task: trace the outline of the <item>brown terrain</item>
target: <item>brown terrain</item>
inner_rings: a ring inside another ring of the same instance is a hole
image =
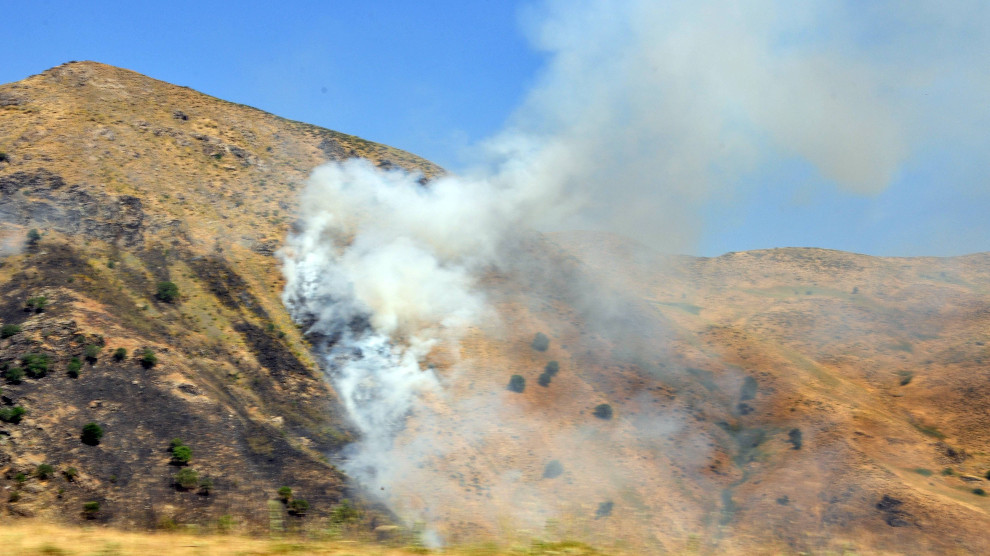
[[[407,473],[374,496],[362,494],[333,464],[355,433],[310,353],[310,345],[279,303],[282,281],[275,252],[286,237],[306,175],[319,163],[361,155],[386,168],[419,169],[428,179],[441,169],[408,153],[213,98],[117,68],[86,62],[66,64],[0,89],[0,322],[21,328],[0,342],[0,363],[7,372],[31,352],[49,356],[48,374],[3,382],[2,409],[26,408],[20,423],[0,422],[0,514],[68,524],[98,521],[121,528],[196,526],[254,531],[322,529],[339,518],[342,498],[357,499],[363,531],[395,522],[434,530],[450,543],[577,539],[622,553],[990,553],[990,404],[990,253],[950,258],[885,258],[802,247],[730,254],[711,259],[660,255],[627,239],[600,233],[533,234],[515,248],[514,260],[485,277],[486,292],[497,316],[431,354],[445,393],[414,414],[397,441],[409,462]],[[176,488],[168,442],[179,437],[194,451],[188,466],[213,481],[211,490]],[[304,516],[289,515],[275,491],[285,485],[311,504]],[[80,442],[81,427],[93,421],[106,431],[96,446]],[[180,296],[169,303],[156,297],[157,284],[174,281]],[[527,380],[521,394],[505,388],[514,373]],[[552,360],[560,369],[544,386],[538,379]],[[550,339],[545,351],[531,347],[537,331]],[[77,378],[67,374],[72,356],[83,362]],[[40,295],[48,302],[40,312],[25,304]],[[36,476],[41,463],[55,468],[50,479]],[[139,359],[146,348],[158,357],[151,367]],[[100,502],[97,513],[82,511],[87,501]],[[598,405],[608,404],[613,413],[595,417]],[[85,358],[89,345],[101,348],[95,358]],[[42,236],[27,242],[30,228]]]

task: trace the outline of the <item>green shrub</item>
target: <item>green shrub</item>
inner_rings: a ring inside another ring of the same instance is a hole
[[[72,357],[69,362],[67,368],[67,374],[72,378],[76,378],[79,376],[79,372],[82,366],[82,364],[78,357]]]
[[[23,472],[19,472],[15,475],[14,480],[20,485],[26,482],[27,481],[27,477]]]
[[[20,406],[14,406],[9,408],[0,408],[0,421],[7,422],[13,424],[17,424],[21,422],[22,418],[26,413],[26,410]]]
[[[334,524],[341,524],[354,521],[360,518],[361,512],[347,499],[342,499],[340,503],[330,512],[330,522]]]
[[[81,441],[85,444],[93,446],[98,445],[104,434],[104,430],[95,421],[82,426]]]
[[[198,473],[194,470],[188,467],[184,467],[178,471],[174,477],[174,483],[179,490],[188,490],[196,487],[199,483]]]
[[[35,296],[37,297],[28,298],[25,304],[26,309],[31,310],[37,313],[41,313],[48,304],[47,298],[44,296]]]
[[[157,358],[155,354],[150,349],[146,349],[142,351],[140,360],[141,364],[144,368],[149,368],[154,367],[157,363]]]
[[[292,496],[292,489],[287,486],[283,486],[278,489],[277,493],[280,499],[284,503],[288,503]]]
[[[50,478],[54,473],[54,469],[51,465],[47,464],[40,464],[36,469],[35,473],[36,477],[40,480],[46,480]]]
[[[548,337],[544,334],[540,332],[536,334],[532,342],[531,347],[535,350],[543,352],[547,350],[549,346],[550,341]]]
[[[93,344],[87,344],[84,349],[84,355],[87,361],[91,364],[96,362],[103,347]]]
[[[538,384],[543,387],[548,387],[551,382],[553,376],[545,372],[538,376]]]
[[[21,332],[21,327],[17,325],[13,324],[4,324],[0,330],[0,338],[8,338]]]
[[[183,444],[178,444],[180,445],[173,446],[171,450],[172,458],[172,464],[177,465],[187,465],[191,459],[192,455],[192,451],[191,448]]]
[[[552,377],[557,375],[559,371],[559,363],[555,360],[547,363],[544,370],[544,373],[549,375]]]
[[[28,376],[32,378],[40,378],[45,377],[49,369],[50,357],[46,354],[30,353],[22,356],[21,361]]]
[[[293,515],[299,516],[303,516],[308,511],[309,507],[309,503],[305,499],[299,498],[295,498],[288,503],[289,513]]]
[[[942,470],[941,474],[944,476],[952,476],[956,473],[955,472],[951,467],[947,467]]]
[[[67,481],[72,482],[78,477],[79,473],[77,469],[73,467],[70,467],[64,471],[63,474]]]
[[[116,349],[113,354],[114,360],[119,362],[125,360],[127,355],[127,350],[121,347]]]
[[[973,488],[972,493],[977,495],[980,496],[986,496],[986,491],[982,488]]]
[[[20,384],[23,378],[24,374],[22,367],[9,367],[4,373],[5,380],[9,383],[14,384]]]
[[[27,234],[27,241],[29,245],[34,245],[41,239],[41,235],[37,229],[30,229]]]
[[[158,282],[156,297],[163,302],[171,303],[179,297],[179,292],[178,287],[175,283],[168,281]]]
[[[199,488],[199,492],[201,495],[208,496],[212,492],[213,486],[213,481],[209,478],[204,478],[200,481]]]
[[[513,392],[522,393],[525,389],[525,378],[518,374],[511,376],[507,389]]]
[[[600,404],[594,408],[593,413],[595,417],[606,420],[613,418],[613,411],[612,407],[608,404]]]
[[[14,490],[10,493],[8,497],[8,501],[12,503],[19,501],[21,496],[19,491]]]
[[[83,504],[83,512],[86,518],[90,519],[94,518],[99,511],[100,507],[99,503],[95,501],[90,501]]]
[[[7,162],[10,160],[9,156],[6,152],[0,151],[0,162]]]
[[[107,268],[112,269],[114,269],[116,264],[114,260],[108,260],[107,264]]]

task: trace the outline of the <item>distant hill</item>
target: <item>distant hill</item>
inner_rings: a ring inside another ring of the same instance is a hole
[[[497,315],[469,331],[459,344],[439,346],[427,358],[445,384],[426,412],[413,412],[398,442],[408,449],[410,467],[377,496],[390,502],[393,514],[348,482],[332,463],[355,433],[315,364],[309,344],[282,308],[278,250],[294,218],[298,193],[309,171],[322,162],[356,156],[434,176],[443,170],[407,153],[213,98],[117,68],[86,62],[66,64],[0,89],[0,247],[0,323],[20,328],[0,341],[0,366],[35,369],[18,384],[3,382],[2,409],[26,408],[20,423],[0,423],[0,487],[18,499],[0,502],[2,516],[27,515],[69,523],[93,519],[117,526],[158,527],[231,521],[247,529],[320,527],[346,496],[358,501],[365,529],[417,515],[449,542],[572,538],[628,552],[990,553],[990,480],[990,253],[951,258],[886,258],[807,248],[772,249],[701,258],[662,255],[624,238],[602,233],[533,234],[517,246],[515,261],[486,275],[483,286]],[[283,485],[311,503],[306,517],[289,516],[275,491]],[[174,476],[185,466],[212,480],[210,490],[176,488]],[[188,466],[175,465],[168,449],[174,437],[193,449]],[[96,446],[81,443],[81,428],[93,421],[106,433]],[[160,282],[176,283],[178,298],[157,294]],[[38,359],[24,354],[48,355],[49,371],[40,378]],[[49,480],[32,476],[44,462],[55,468]],[[146,348],[158,358],[152,367],[140,359]],[[40,312],[26,303],[43,295],[46,303]],[[100,502],[98,513],[84,514],[86,501]],[[77,377],[68,376],[73,356],[81,361]],[[85,359],[89,345],[100,347],[93,363]]]

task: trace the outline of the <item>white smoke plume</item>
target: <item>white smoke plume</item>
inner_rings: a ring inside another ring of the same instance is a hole
[[[325,369],[362,435],[343,468],[367,486],[388,485],[404,470],[418,439],[395,442],[410,413],[427,410],[424,398],[444,399],[444,379],[420,364],[429,351],[494,315],[479,280],[500,264],[515,233],[528,229],[592,228],[612,230],[668,251],[689,250],[701,230],[699,211],[715,197],[734,197],[740,177],[788,157],[802,158],[839,187],[869,195],[885,188],[914,148],[918,123],[907,116],[918,85],[932,65],[921,65],[910,70],[883,57],[889,45],[862,44],[853,17],[832,2],[680,2],[580,0],[543,2],[525,18],[535,45],[549,54],[546,72],[503,132],[483,144],[481,162],[470,170],[422,184],[419,175],[377,169],[362,159],[324,166],[314,172],[303,195],[298,223],[283,254],[287,283],[284,300],[296,320],[305,323],[323,351]]]

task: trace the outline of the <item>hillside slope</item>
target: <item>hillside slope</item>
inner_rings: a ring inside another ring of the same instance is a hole
[[[284,282],[275,256],[292,224],[306,174],[322,162],[360,156],[383,168],[418,170],[428,179],[442,170],[411,154],[213,98],[117,68],[85,62],[67,64],[0,89],[0,324],[16,326],[0,342],[5,422],[0,422],[0,514],[75,523],[96,520],[117,526],[231,525],[250,530],[320,529],[345,497],[359,498],[366,530],[398,517],[454,543],[480,540],[579,539],[624,553],[887,552],[989,553],[990,499],[979,492],[990,489],[990,254],[940,259],[881,258],[817,249],[778,249],[700,258],[660,255],[627,239],[600,233],[523,234],[510,259],[486,274],[481,285],[493,314],[454,343],[439,343],[424,361],[439,377],[442,391],[414,410],[395,441],[403,458],[389,482],[361,492],[333,466],[355,433],[313,359],[310,345],[279,302]],[[275,493],[283,485],[311,503],[307,516],[290,516]],[[174,478],[184,466],[212,480],[211,488],[176,488]],[[171,461],[169,442],[176,437],[193,449],[188,466]],[[81,442],[81,428],[93,421],[106,432],[97,446]],[[179,296],[157,295],[160,282],[175,282]],[[53,465],[54,477],[37,477],[40,464]],[[513,374],[525,378],[525,387],[508,389]],[[69,374],[73,356],[82,363],[76,378]],[[11,380],[12,368],[29,369],[21,380]],[[84,513],[86,501],[99,501],[99,511]],[[158,358],[154,365],[141,359],[146,349]],[[28,411],[16,424],[14,407]]]
[[[281,306],[278,261],[272,256],[284,237],[297,201],[295,191],[316,164],[351,156],[367,157],[381,166],[416,167],[431,176],[439,168],[404,152],[220,100],[125,70],[91,62],[65,64],[19,82],[0,86],[0,241],[0,322],[20,327],[20,332],[0,341],[0,363],[8,373],[28,353],[49,357],[48,376],[3,382],[3,406],[28,411],[19,424],[0,423],[0,481],[18,500],[0,505],[0,512],[75,521],[91,517],[114,524],[142,526],[215,520],[225,515],[246,526],[270,526],[269,501],[283,484],[311,502],[311,515],[325,515],[345,494],[344,480],[323,455],[347,441],[350,433],[301,336]],[[170,465],[169,442],[181,438],[194,451],[189,467],[213,482],[208,496],[197,485],[185,492],[172,485],[180,466]],[[106,433],[97,447],[80,443],[80,428],[90,421],[101,425]],[[158,283],[168,281],[178,285],[179,297],[168,303],[156,297]],[[31,476],[40,463],[55,466],[56,476],[44,481]],[[143,367],[138,352],[148,349],[158,357],[156,366]],[[42,296],[48,301],[42,312],[27,309],[25,300]],[[82,515],[83,501],[98,501],[101,509],[94,517]],[[66,375],[73,356],[84,362],[76,379]],[[60,473],[71,467],[80,475],[69,482]],[[38,242],[26,241],[29,229],[41,231]],[[96,358],[84,358],[89,345],[100,347]],[[111,356],[120,347],[128,353],[121,361]]]

